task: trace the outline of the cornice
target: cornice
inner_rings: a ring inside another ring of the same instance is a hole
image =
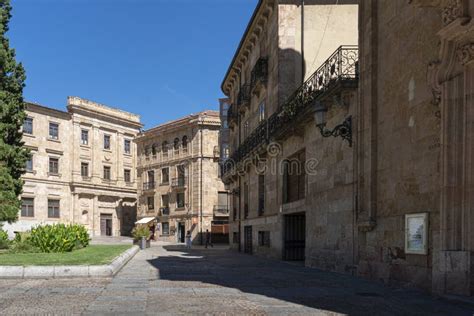
[[[240,41],[239,45],[225,75],[221,85],[221,89],[225,95],[229,96],[231,89],[236,82],[242,69],[248,60],[251,52],[258,43],[260,38],[272,12],[275,4],[274,0],[259,0],[255,10]]]

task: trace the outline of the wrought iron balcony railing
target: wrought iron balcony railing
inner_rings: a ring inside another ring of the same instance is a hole
[[[232,104],[229,108],[227,114],[229,125],[231,127],[234,125],[232,124],[237,124],[238,120],[238,113],[237,106],[236,104]]]
[[[244,85],[240,87],[240,90],[238,94],[237,101],[237,105],[239,106],[244,105],[244,106],[248,104],[250,100],[250,92],[251,88],[250,84],[244,84]]]
[[[234,166],[246,157],[254,150],[260,146],[268,143],[271,139],[285,130],[284,127],[289,125],[293,120],[301,114],[313,104],[315,100],[321,99],[331,91],[335,89],[353,88],[357,87],[359,75],[358,66],[358,46],[340,46],[288,99],[284,102],[278,111],[272,114],[269,118],[258,125],[254,130],[222,165],[222,170],[224,176],[232,170]]]
[[[160,212],[161,216],[167,216],[170,214],[170,210],[169,207],[160,207]]]
[[[251,90],[255,89],[259,83],[265,84],[267,82],[268,74],[268,59],[262,57],[258,59],[251,72]]]
[[[174,187],[184,187],[186,184],[186,177],[182,176],[182,177],[173,178],[171,182],[171,186]]]
[[[229,216],[229,210],[228,205],[214,205],[214,216]]]
[[[143,190],[151,190],[155,188],[155,182],[145,182],[143,185]]]

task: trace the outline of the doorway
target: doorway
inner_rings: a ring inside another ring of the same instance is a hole
[[[105,214],[101,214],[100,217],[100,224],[101,236],[112,236],[112,215]]]
[[[185,224],[181,222],[179,222],[178,225],[178,242],[180,243],[184,243],[185,241],[185,233],[186,235],[185,228]]]
[[[301,261],[305,260],[305,238],[306,234],[305,229],[305,213],[298,213],[300,214],[284,215],[284,241],[283,260],[292,261]]]
[[[252,246],[252,226],[245,226],[244,229],[244,252],[250,254],[252,254],[253,251]]]

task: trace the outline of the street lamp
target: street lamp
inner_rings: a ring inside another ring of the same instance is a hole
[[[315,102],[314,107],[315,112],[314,116],[316,125],[319,129],[322,136],[327,137],[333,136],[334,137],[341,137],[348,142],[350,147],[352,147],[352,116],[348,116],[342,123],[338,125],[332,130],[326,128],[326,114],[328,110],[321,102]]]

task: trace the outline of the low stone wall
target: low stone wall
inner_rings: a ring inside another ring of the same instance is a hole
[[[91,278],[112,277],[121,270],[130,259],[134,257],[139,250],[139,246],[133,246],[133,247],[124,252],[113,260],[109,265],[90,265],[86,266],[84,265],[62,266],[0,266],[0,279],[13,278],[76,278],[74,277]]]

